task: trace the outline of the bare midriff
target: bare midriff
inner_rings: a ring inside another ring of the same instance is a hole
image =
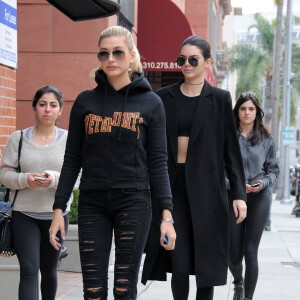
[[[185,163],[186,161],[187,152],[189,140],[189,137],[187,136],[178,136],[178,148],[177,163]]]

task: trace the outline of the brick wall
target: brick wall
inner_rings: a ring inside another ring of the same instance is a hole
[[[9,136],[16,130],[16,70],[14,69],[0,64],[0,153],[3,153],[5,145]]]

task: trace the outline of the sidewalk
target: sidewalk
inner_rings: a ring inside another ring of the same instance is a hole
[[[282,204],[278,200],[274,200],[272,206],[272,232],[264,232],[259,250],[259,276],[254,298],[256,300],[296,300],[300,299],[300,218],[290,214],[294,205]],[[82,294],[82,290],[81,273],[63,272],[59,271],[59,286],[57,296],[57,300],[76,300],[83,299]],[[172,300],[170,285],[170,279],[166,282],[150,282],[145,286],[139,283],[138,288],[138,300]],[[229,271],[227,285],[215,288],[215,300],[223,300],[232,299],[233,293],[232,278]],[[112,292],[113,270],[113,264],[109,269],[109,295],[108,299],[113,299]],[[196,285],[193,276],[191,276],[190,293],[189,299],[195,299],[196,289]]]

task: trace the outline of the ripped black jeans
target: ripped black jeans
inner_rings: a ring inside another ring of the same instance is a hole
[[[120,299],[135,300],[137,296],[137,285],[140,263],[147,238],[150,225],[151,215],[150,191],[138,191],[135,189],[113,189],[111,190],[89,191],[81,191],[79,200],[78,215],[79,242],[82,273],[83,277],[84,299],[89,300],[93,299],[104,300],[108,299],[108,274],[109,260],[113,233],[114,231],[115,247],[114,290],[113,289],[114,299]]]

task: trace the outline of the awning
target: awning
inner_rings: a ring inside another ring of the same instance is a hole
[[[110,0],[46,0],[51,4],[67,16],[74,21],[90,20],[92,19],[108,17],[112,15],[117,14],[120,10],[120,5]]]
[[[180,50],[180,46],[185,39],[193,34],[193,31],[186,17],[178,7],[171,0],[143,0],[138,3],[138,33],[137,45],[142,59],[144,71],[173,71],[178,69],[176,62]]]

